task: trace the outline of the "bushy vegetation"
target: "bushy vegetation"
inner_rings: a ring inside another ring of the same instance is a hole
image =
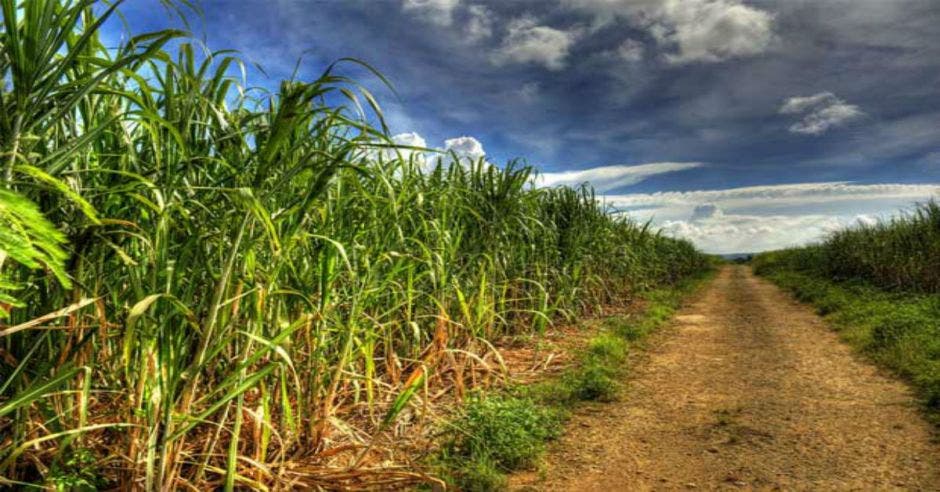
[[[886,289],[913,292],[940,293],[940,204],[933,201],[918,206],[912,213],[870,225],[859,225],[835,232],[818,245],[760,255],[756,258],[755,267],[759,270],[763,265],[786,263],[790,269],[817,272],[835,280],[861,280]]]
[[[582,357],[581,363],[578,369],[567,375],[568,380],[561,383],[567,386],[573,398],[580,401],[611,401],[615,399],[620,388],[617,376],[623,372],[623,366],[627,353],[627,343],[618,337],[605,333],[592,339]]]
[[[232,52],[205,53],[182,32],[164,31],[135,36],[117,49],[101,44],[100,26],[114,20],[119,3],[84,0],[1,1],[3,22],[0,38],[0,144],[3,170],[0,185],[0,476],[12,483],[83,483],[122,488],[258,488],[283,480],[301,488],[324,467],[295,467],[350,455],[344,466],[364,465],[376,439],[392,431],[402,414],[419,414],[431,385],[462,387],[487,339],[518,332],[539,332],[556,319],[573,317],[648,287],[674,283],[703,268],[706,260],[688,243],[667,238],[602,209],[588,188],[535,189],[531,168],[513,161],[502,167],[442,155],[432,166],[392,149],[373,95],[338,72],[355,60],[327,67],[318,79],[284,81],[275,95],[251,89],[235,76],[243,62]]]
[[[940,261],[940,206],[932,202],[918,208],[915,213],[873,226],[861,226],[837,232],[820,244],[758,255],[754,261],[754,271],[793,291],[799,300],[813,304],[821,315],[826,315],[852,345],[909,379],[920,391],[929,407],[940,410],[940,289]]]
[[[503,395],[490,396],[478,396],[467,403],[461,417],[453,423],[455,438],[446,444],[442,458],[450,475],[451,482],[462,490],[495,490],[503,488],[505,483],[505,472],[534,465],[545,449],[546,442],[560,435],[562,428],[561,416],[558,411],[528,398]]]

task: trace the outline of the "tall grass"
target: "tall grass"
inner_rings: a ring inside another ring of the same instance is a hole
[[[819,244],[804,248],[799,248],[758,256],[755,264],[758,269],[786,262],[790,269],[818,272],[835,280],[861,280],[885,289],[929,293],[940,293],[940,205],[934,200],[916,207],[913,212],[871,225],[861,224],[835,232]]]
[[[381,111],[370,93],[338,72],[353,59],[328,67],[314,81],[285,80],[275,95],[250,90],[231,75],[242,62],[234,52],[205,53],[182,32],[164,31],[136,36],[115,50],[102,45],[99,30],[122,3],[87,0],[2,0],[0,127],[3,172],[0,199],[0,457],[0,483],[159,489],[312,486],[357,479],[356,469],[381,469],[381,440],[403,433],[403,421],[418,421],[441,390],[457,392],[494,368],[478,356],[499,335],[544,329],[554,321],[578,316],[650,286],[674,282],[702,268],[706,261],[688,243],[667,238],[604,210],[588,188],[534,189],[531,168],[513,161],[502,167],[441,154],[434,166],[398,156],[381,126]]]

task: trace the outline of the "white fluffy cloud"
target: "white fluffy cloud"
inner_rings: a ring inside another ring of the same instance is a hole
[[[756,252],[800,245],[820,238],[831,232],[851,224],[851,219],[824,215],[784,216],[720,215],[716,217],[697,220],[666,221],[661,226],[664,233],[677,237],[689,239],[704,251],[721,254]]]
[[[731,189],[622,195],[607,195],[602,199],[640,221],[651,220],[667,234],[688,239],[704,250],[713,253],[753,252],[799,245],[818,240],[836,229],[859,223],[869,223],[940,195],[940,184],[882,184],[864,185],[841,182],[823,182],[735,188]]]
[[[597,191],[602,192],[608,191],[638,183],[652,176],[672,172],[701,167],[703,163],[689,162],[663,162],[635,165],[612,165],[579,170],[544,173],[538,175],[536,185],[544,187],[562,185],[575,186],[585,183],[591,184]]]
[[[791,97],[784,101],[779,110],[780,114],[790,114],[803,115],[802,119],[790,126],[789,131],[795,133],[814,135],[820,135],[835,127],[843,125],[864,115],[859,107],[847,103],[830,92],[822,92],[814,95]]]
[[[415,132],[395,134],[391,139],[394,144],[411,147],[427,148],[427,142],[422,136]],[[394,158],[396,153],[406,160],[411,158],[412,155],[416,155],[420,159],[424,159],[424,152],[419,150],[405,149],[388,149],[383,152],[385,158],[389,159]]]
[[[700,61],[715,62],[731,58],[758,54],[766,50],[771,43],[773,18],[769,13],[743,4],[734,0],[667,0],[658,13],[660,20],[653,26],[652,33],[659,43],[677,47],[677,53],[666,55],[674,64]]]
[[[677,64],[696,62],[717,62],[732,58],[754,55],[767,51],[773,39],[773,25],[774,17],[771,13],[745,4],[739,0],[563,0],[570,8],[591,13],[603,22],[614,17],[627,18],[640,28],[646,29],[662,48],[666,49],[665,60]]]
[[[404,11],[413,13],[425,20],[434,24],[442,26],[450,26],[453,22],[455,12],[461,0],[403,0],[402,7]]]
[[[408,132],[395,135],[391,137],[392,141],[397,144],[401,145],[417,147],[426,147],[426,140],[422,136],[415,132]]]
[[[823,92],[809,96],[797,96],[786,99],[778,111],[782,114],[796,114],[805,112],[820,106],[829,104],[834,100],[838,100],[832,92]]]
[[[601,20],[622,17],[649,34],[664,51],[663,58],[671,63],[712,62],[758,54],[767,50],[773,39],[773,14],[745,4],[740,0],[562,0],[569,8],[589,13]],[[533,17],[527,15],[508,22],[501,45],[490,57],[495,64],[528,63],[541,65],[551,70],[559,70],[565,67],[571,46],[581,37],[582,29],[563,29],[542,24]],[[443,28],[456,28],[466,40],[472,43],[492,37],[495,22],[493,12],[483,5],[466,3],[461,0],[402,0],[402,8],[427,22]],[[642,43],[628,39],[614,51],[626,61],[637,61],[643,58],[646,50]]]
[[[574,31],[566,31],[543,25],[539,25],[533,18],[525,17],[511,21],[507,28],[507,34],[500,47],[493,55],[492,59],[496,64],[513,63],[532,63],[541,65],[551,70],[559,70],[565,67],[570,48],[578,37],[578,33]]]
[[[444,145],[444,150],[448,152],[453,152],[460,158],[466,158],[475,161],[485,156],[485,152],[481,142],[475,138],[470,136],[462,136],[445,140]]]
[[[408,132],[394,135],[390,139],[395,144],[407,147],[416,147],[420,149],[396,148],[383,149],[379,153],[386,159],[393,159],[399,156],[406,160],[413,159],[416,164],[425,169],[433,167],[440,158],[446,162],[450,160],[450,156],[441,153],[452,153],[456,155],[460,163],[465,164],[469,161],[475,161],[485,156],[485,151],[481,142],[472,136],[461,136],[444,140],[444,147],[435,147],[429,146],[425,138],[416,132]]]

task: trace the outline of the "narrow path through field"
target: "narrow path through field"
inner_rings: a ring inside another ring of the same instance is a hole
[[[552,449],[544,481],[529,477],[530,485],[541,490],[605,491],[740,488],[768,490],[940,490],[940,448],[930,426],[925,422],[908,387],[855,356],[809,307],[800,305],[767,281],[755,277],[746,266],[723,267],[717,278],[657,336],[645,358],[636,364],[622,402],[588,407],[577,414],[564,438]],[[512,482],[524,488],[525,477]]]

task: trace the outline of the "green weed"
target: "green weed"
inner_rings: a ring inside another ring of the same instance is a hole
[[[621,363],[627,355],[628,345],[624,340],[612,334],[607,333],[603,333],[589,340],[587,348],[587,353],[591,357],[595,357],[614,364]]]
[[[444,446],[441,460],[444,466],[444,475],[463,490],[491,490],[500,488],[505,479],[504,474],[509,471],[534,466],[544,451],[547,441],[560,435],[563,421],[559,412],[527,398],[504,395],[490,396],[479,395],[467,402],[461,416],[452,423],[455,437]]]
[[[617,380],[618,370],[594,358],[589,358],[579,369],[568,374],[562,385],[567,387],[568,397],[578,401],[598,401],[607,402],[615,400],[620,387]]]
[[[88,449],[71,450],[61,461],[54,462],[50,468],[48,481],[51,488],[56,491],[67,492],[77,492],[96,491],[105,484],[95,468],[97,460],[92,451]]]

